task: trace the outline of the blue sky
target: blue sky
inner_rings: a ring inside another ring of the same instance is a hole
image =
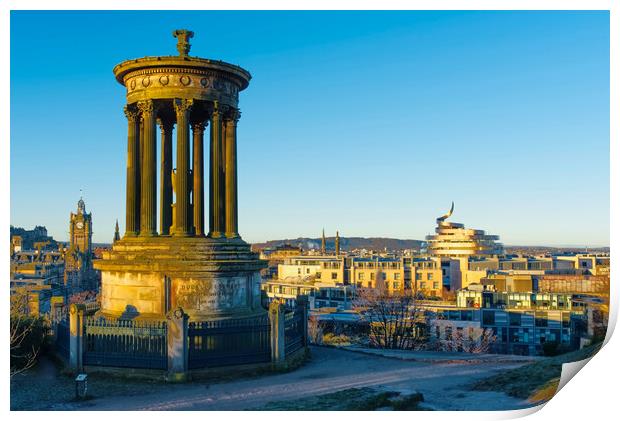
[[[11,224],[29,228],[42,223],[56,239],[67,240],[68,220],[83,188],[87,209],[93,213],[95,242],[110,242],[116,218],[124,231],[126,142],[126,120],[123,114],[124,90],[113,78],[112,67],[123,60],[149,55],[176,55],[172,29],[187,28],[195,32],[190,54],[239,64],[253,74],[249,88],[241,93],[238,154],[239,166],[239,229],[248,242],[319,235],[323,226],[331,236],[339,228],[341,236],[377,236],[421,239],[434,230],[435,219],[455,201],[454,221],[498,235],[505,244],[608,246],[609,242],[609,16],[607,12],[321,12],[15,12],[11,16]]]

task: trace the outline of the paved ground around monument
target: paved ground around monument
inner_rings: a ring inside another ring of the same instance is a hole
[[[518,367],[524,363],[511,361],[487,363],[482,360],[423,362],[329,348],[312,347],[312,359],[302,367],[291,372],[217,383],[195,383],[171,385],[158,383],[130,382],[93,377],[88,385],[94,399],[83,402],[71,402],[72,382],[65,378],[64,388],[57,387],[51,396],[31,397],[38,403],[34,409],[81,410],[231,410],[258,409],[281,401],[294,400],[331,393],[352,388],[369,388],[407,393],[420,392],[424,395],[424,408],[439,410],[498,410],[517,409],[531,406],[525,401],[510,397],[503,393],[470,391],[470,386],[475,381],[495,374],[500,370]],[[53,370],[48,367],[37,374],[36,382],[46,390],[56,386],[52,383],[58,380]],[[12,408],[28,409],[29,405],[13,398],[14,388],[12,384]]]

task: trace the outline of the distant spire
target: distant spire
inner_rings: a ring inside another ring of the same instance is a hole
[[[324,227],[322,233],[321,250],[321,254],[325,255],[326,253],[326,241]]]
[[[113,240],[113,244],[120,240],[121,239],[120,236],[118,220],[117,218],[115,226],[115,231]]]
[[[340,254],[340,242],[339,233],[337,230],[336,234],[335,243],[335,248],[336,256],[339,256]]]

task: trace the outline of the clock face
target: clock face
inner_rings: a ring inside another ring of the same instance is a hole
[[[80,221],[79,223],[78,221],[76,225],[78,229],[82,229],[83,227],[83,222]]]

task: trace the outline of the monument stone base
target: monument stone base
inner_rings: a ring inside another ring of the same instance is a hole
[[[102,278],[101,293],[102,298],[100,314],[106,317],[126,319],[163,319],[171,309],[182,308],[192,321],[203,321],[230,318],[242,318],[264,313],[261,303],[260,286],[260,270],[266,266],[266,262],[259,260],[257,253],[252,252],[249,244],[240,239],[214,239],[206,237],[176,237],[172,236],[126,237],[114,244],[111,251],[104,253],[103,258],[95,262],[95,268],[101,271]]]

